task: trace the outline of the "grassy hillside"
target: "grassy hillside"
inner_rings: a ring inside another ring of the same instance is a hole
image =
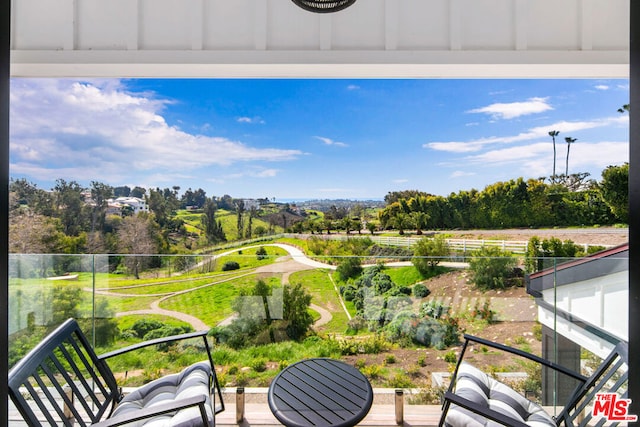
[[[202,211],[180,210],[176,214],[175,218],[184,221],[187,232],[200,236],[204,236],[204,231],[201,220],[203,214]],[[237,221],[237,215],[235,212],[223,209],[216,210],[216,219],[221,222],[226,237],[228,241],[236,240],[238,236]],[[253,218],[252,223],[252,228],[255,232],[256,228],[262,226],[267,231],[270,226],[268,222],[260,218]],[[275,226],[275,233],[283,232],[282,227]],[[248,216],[245,216],[245,231],[248,224]]]

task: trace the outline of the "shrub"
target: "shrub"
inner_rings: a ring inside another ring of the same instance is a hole
[[[430,302],[423,303],[420,308],[419,312],[421,316],[429,317],[434,319],[438,319],[449,312],[449,307],[445,306],[445,305],[438,301],[428,301]]]
[[[424,237],[414,245],[414,256],[412,259],[412,263],[423,276],[427,276],[431,271],[437,267],[442,258],[451,254],[447,243],[443,236],[437,236],[433,238]]]
[[[365,367],[362,369],[363,374],[371,379],[377,379],[382,373],[382,368],[381,366],[376,364],[372,364]]]
[[[145,341],[172,336],[173,335],[177,335],[190,332],[194,331],[190,326],[184,327],[176,327],[165,325],[163,327],[150,331],[146,334],[145,334],[143,338]]]
[[[431,293],[429,289],[423,284],[419,283],[413,286],[413,295],[417,298],[423,298],[427,296]]]
[[[494,319],[495,313],[494,311],[490,309],[490,303],[487,299],[481,307],[479,302],[476,304],[471,314],[472,317],[478,319],[487,321],[488,323],[492,323]]]
[[[177,335],[194,331],[190,326],[184,327],[177,327],[165,325],[163,327],[149,331],[143,338],[145,342],[154,339],[168,337],[173,335]],[[157,346],[160,351],[165,351],[177,343],[164,343]]]
[[[256,254],[257,260],[262,260],[268,258],[267,251],[264,247],[260,246],[256,251]]]
[[[337,267],[336,271],[338,276],[339,280],[346,281],[351,278],[356,278],[361,274],[363,270],[360,259],[357,257],[348,257],[341,261]]]
[[[512,271],[516,264],[516,260],[511,255],[511,253],[504,251],[496,247],[483,247],[482,249],[473,252],[472,257],[469,262],[472,275],[472,279],[478,288],[482,290],[503,289],[507,287],[507,279],[511,276]]]
[[[390,388],[394,388],[398,389],[403,388],[411,388],[415,387],[415,385],[409,376],[403,373],[397,373],[392,377],[388,379],[386,386]]]
[[[444,357],[444,361],[448,363],[456,363],[457,361],[457,357],[456,353],[452,350],[445,353]]]
[[[142,319],[137,321],[133,324],[131,328],[135,333],[137,337],[142,338],[146,336],[150,332],[154,330],[162,328],[166,326],[165,324],[157,320]]]
[[[251,361],[250,365],[251,369],[255,371],[256,372],[262,372],[266,371],[267,367],[266,361],[263,359],[255,359]]]
[[[222,267],[222,271],[229,271],[236,270],[240,269],[240,266],[238,262],[234,261],[226,261]]]
[[[423,367],[427,366],[426,365],[426,356],[424,355],[422,355],[418,357],[417,362],[418,366]]]

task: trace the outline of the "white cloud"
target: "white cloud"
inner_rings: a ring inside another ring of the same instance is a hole
[[[533,144],[488,151],[479,155],[466,157],[463,162],[491,167],[515,168],[522,176],[548,176],[552,174],[553,155],[551,142],[539,142]],[[584,142],[579,141],[571,145],[569,160],[569,173],[588,170],[601,170],[611,164],[621,164],[628,161],[628,143],[612,141]],[[564,140],[560,152],[557,156],[556,173],[564,173],[566,154]],[[599,179],[595,175],[593,179]]]
[[[477,174],[473,172],[461,171],[455,171],[449,176],[452,178],[458,178],[470,176],[474,176]]]
[[[469,141],[430,142],[423,144],[423,147],[439,151],[459,153],[479,151],[483,149],[486,145],[513,143],[528,141],[544,138],[549,138],[549,132],[555,130],[560,132],[560,138],[573,132],[609,126],[626,126],[628,122],[628,116],[622,115],[592,121],[572,122],[563,121],[552,123],[548,125],[531,128],[524,132],[515,135],[500,137],[490,137]]]
[[[602,84],[598,85],[595,85],[594,87],[595,89],[605,91],[610,89],[611,88],[607,85]]]
[[[76,180],[93,179],[112,182],[116,176],[123,181],[143,170],[147,175],[160,170],[162,175],[170,175],[218,165],[228,165],[240,162],[271,161],[286,161],[295,159],[302,155],[302,151],[273,148],[254,148],[242,142],[222,137],[213,137],[187,133],[167,123],[161,113],[169,101],[155,98],[151,93],[131,93],[116,80],[78,82],[64,79],[13,79],[11,87],[11,173],[25,173],[29,170],[35,176],[51,180],[63,177]]]
[[[496,103],[483,107],[468,111],[471,113],[481,113],[488,114],[495,119],[511,119],[526,115],[539,113],[553,109],[547,102],[546,98],[533,97],[524,102],[502,103]]]
[[[277,176],[277,175],[279,171],[278,169],[265,169],[261,170],[250,173],[250,176],[258,178],[269,178]]]
[[[401,184],[409,182],[409,181],[410,180],[401,178],[402,179],[395,179],[391,181],[395,184]]]
[[[326,145],[332,145],[342,147],[348,147],[348,144],[347,144],[343,142],[335,141],[329,138],[319,136],[315,136],[315,138],[321,140]]]
[[[237,118],[237,122],[241,123],[254,124],[265,124],[265,121],[261,118],[257,116],[255,117],[248,117],[245,116]]]
[[[352,84],[351,84],[347,86],[347,90],[353,91],[351,90],[356,90],[360,89],[360,86]]]
[[[437,151],[441,151],[457,153],[473,152],[481,150],[485,143],[480,141],[470,141],[468,142],[432,142],[424,144],[423,145],[424,148],[429,148]]]

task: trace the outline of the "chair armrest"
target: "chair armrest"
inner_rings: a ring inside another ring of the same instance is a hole
[[[538,363],[542,365],[555,370],[559,372],[584,383],[589,379],[581,374],[563,366],[542,358],[536,355],[508,346],[481,338],[474,336],[465,334],[464,336],[465,340],[478,343],[479,344],[494,348],[519,356]]]
[[[107,419],[91,425],[93,427],[109,427],[118,426],[164,414],[195,406],[199,406],[204,420],[206,419],[206,413],[205,408],[206,396],[200,395],[156,405],[152,407],[143,409]],[[202,424],[206,426],[206,422]]]
[[[467,409],[476,414],[478,414],[486,418],[494,421],[500,424],[510,427],[531,427],[527,424],[506,416],[505,414],[480,405],[472,401],[457,395],[451,392],[447,391],[444,396],[445,400]],[[444,413],[443,418],[444,420]]]
[[[159,338],[142,342],[103,354],[98,356],[99,359],[104,360],[132,351],[147,347],[153,345],[178,341],[192,338],[203,337],[206,341],[207,330],[201,331]]]

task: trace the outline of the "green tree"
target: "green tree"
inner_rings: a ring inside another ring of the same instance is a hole
[[[627,223],[629,219],[629,201],[628,197],[629,179],[629,163],[619,166],[608,166],[602,173],[602,179],[598,186],[602,197],[613,213],[620,221]]]
[[[91,184],[91,198],[93,202],[91,221],[91,232],[98,230],[102,231],[105,224],[106,211],[108,206],[108,199],[113,197],[113,187],[100,182],[92,181]]]
[[[58,285],[53,288],[52,309],[52,316],[51,325],[56,326],[71,318],[78,318],[80,313],[79,311],[79,307],[82,297],[82,290],[80,286],[64,284],[66,285]]]
[[[433,238],[424,237],[415,244],[413,248],[413,254],[412,263],[423,277],[434,271],[443,258],[450,254],[449,246],[443,236],[438,235]]]
[[[371,235],[373,235],[377,229],[377,225],[373,222],[372,221],[368,221],[366,225],[367,230],[369,231]]]
[[[222,227],[221,221],[216,220],[217,203],[211,198],[204,203],[204,212],[201,218],[201,223],[204,229],[206,238],[208,242],[213,244],[226,241],[226,237]]]
[[[473,252],[472,256],[469,263],[472,274],[472,280],[480,290],[502,289],[506,288],[508,280],[512,276],[514,268],[516,264],[516,259],[512,257],[512,254],[493,246],[486,246],[481,249]]]
[[[417,235],[422,235],[422,231],[426,228],[429,220],[429,215],[424,212],[419,211],[415,211],[410,214],[417,231],[416,232]]]
[[[142,187],[137,186],[132,189],[130,195],[132,197],[141,198],[145,198],[146,194],[146,189]]]
[[[288,336],[292,339],[297,340],[304,337],[313,323],[313,319],[309,312],[309,308],[312,298],[310,294],[304,289],[300,283],[290,286],[284,286],[283,291],[283,305],[284,311],[283,315],[284,319],[287,323],[286,329]]]
[[[395,227],[400,235],[404,235],[405,230],[409,228],[413,225],[411,218],[408,214],[401,212],[396,215],[393,222]]]
[[[85,229],[85,216],[83,210],[84,205],[83,189],[76,181],[67,182],[63,179],[58,179],[54,188],[55,199],[56,203],[56,215],[61,221],[64,233],[72,236],[76,236]]]
[[[131,189],[130,187],[125,185],[126,186],[120,186],[114,187],[113,192],[114,197],[129,197],[131,194]]]
[[[355,227],[355,221],[354,221],[348,216],[343,217],[340,221],[341,228],[345,230],[346,234],[350,234],[350,233]]]
[[[261,246],[256,251],[256,256],[258,260],[263,260],[268,258],[268,256],[267,251],[265,247]]]
[[[360,258],[356,257],[348,257],[341,260],[336,269],[339,280],[346,282],[348,279],[357,277],[361,274],[363,270]]]
[[[244,221],[245,205],[243,200],[237,200],[235,205],[237,217],[236,226],[237,224],[237,239],[244,239]]]

